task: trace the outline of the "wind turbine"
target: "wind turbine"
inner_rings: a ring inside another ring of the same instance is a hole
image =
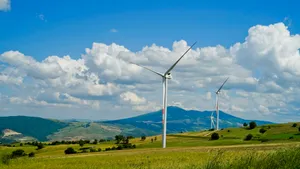
[[[211,129],[214,129],[215,127],[214,116],[213,115],[214,111],[213,110],[210,117],[211,121]]]
[[[162,118],[163,127],[162,140],[162,148],[166,148],[166,138],[167,120],[167,93],[168,85],[167,81],[172,78],[171,73],[171,71],[183,57],[197,42],[195,42],[178,60],[163,74],[160,73],[150,69],[150,68],[145,67],[135,63],[131,62],[130,63],[146,69],[162,77],[163,91],[163,101]]]
[[[220,88],[216,91],[216,107],[217,121],[217,125],[216,130],[219,130],[219,112],[218,99],[218,95],[220,92],[222,88],[229,78],[229,76],[223,83]]]

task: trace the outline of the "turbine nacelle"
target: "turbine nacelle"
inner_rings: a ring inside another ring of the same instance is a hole
[[[170,72],[166,74],[165,77],[165,78],[170,79],[172,79],[171,73]]]

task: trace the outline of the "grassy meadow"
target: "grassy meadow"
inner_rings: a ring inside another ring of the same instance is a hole
[[[64,150],[72,146],[75,150],[79,150],[80,146],[78,144],[74,145],[65,145],[45,146],[45,148],[38,150],[33,146],[23,145],[21,148],[18,143],[13,147],[0,146],[0,157],[17,149],[23,149],[26,153],[35,152],[35,157],[31,158],[27,157],[23,157],[11,160],[8,164],[0,164],[0,168],[23,168],[21,169],[38,168],[52,169],[61,168],[206,168],[211,168],[215,169],[220,168],[248,168],[268,168],[268,166],[273,166],[270,168],[294,168],[299,166],[300,150],[300,137],[298,128],[300,124],[299,122],[296,127],[292,127],[292,123],[286,124],[276,124],[257,127],[251,130],[247,128],[230,128],[221,130],[217,132],[220,136],[219,140],[209,140],[213,131],[192,132],[176,134],[171,134],[167,136],[167,149],[161,149],[161,136],[148,137],[143,142],[139,138],[131,139],[129,142],[136,145],[136,149],[130,149],[94,152],[65,155]],[[116,146],[115,141],[109,141],[96,144],[86,144],[82,147],[92,147],[96,149],[100,148],[103,150],[106,148]],[[249,141],[244,141],[245,135],[251,134],[255,137]],[[267,132],[263,133],[258,132],[261,128],[265,128]],[[156,137],[156,141],[150,141]]]

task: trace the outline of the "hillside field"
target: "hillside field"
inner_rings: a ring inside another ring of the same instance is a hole
[[[247,128],[228,128],[218,131],[220,138],[219,140],[209,140],[213,131],[190,132],[170,135],[167,136],[167,149],[161,149],[161,136],[156,136],[157,140],[152,143],[151,139],[156,137],[148,137],[143,141],[139,138],[131,139],[129,142],[136,145],[136,149],[117,150],[96,152],[80,153],[72,155],[65,155],[63,151],[69,147],[74,147],[78,151],[80,147],[78,144],[74,145],[63,145],[47,146],[40,150],[36,150],[36,147],[27,145],[20,147],[19,143],[12,147],[0,146],[0,157],[17,149],[23,149],[26,153],[35,152],[35,157],[31,158],[27,157],[23,157],[11,160],[8,165],[1,164],[0,168],[62,168],[211,168],[219,168],[215,166],[217,164],[226,168],[227,164],[239,165],[235,163],[239,160],[246,161],[240,158],[247,158],[249,165],[256,165],[262,159],[271,157],[277,160],[281,154],[286,154],[284,158],[300,158],[300,142],[300,137],[298,128],[300,123],[297,123],[297,127],[292,127],[293,123],[286,124],[274,124],[257,127],[251,130]],[[85,144],[84,147],[91,147],[104,149],[110,147],[117,146],[114,141],[100,142],[96,145],[92,144]],[[255,137],[249,141],[244,141],[245,135],[251,134]],[[262,128],[266,128],[266,132],[262,134],[258,131]],[[211,163],[212,161],[217,163]]]

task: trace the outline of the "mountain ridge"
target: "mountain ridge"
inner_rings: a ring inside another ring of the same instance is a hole
[[[9,129],[22,134],[25,137],[31,137],[41,141],[87,139],[111,139],[116,135],[120,134],[125,135],[131,135],[135,137],[139,137],[142,135],[156,135],[161,133],[162,129],[162,123],[161,110],[156,111],[137,116],[114,120],[101,121],[97,120],[83,121],[69,121],[26,116],[14,116],[0,117],[0,130]],[[175,133],[193,131],[206,130],[210,128],[210,116],[212,111],[208,111],[186,110],[182,108],[174,106],[168,106],[167,133]],[[274,122],[255,120],[246,120],[226,113],[220,110],[220,128],[235,127],[240,127],[244,122],[248,123],[251,121],[255,121],[258,125],[271,124]],[[12,135],[11,140],[15,139]],[[17,138],[13,141],[18,141]]]

